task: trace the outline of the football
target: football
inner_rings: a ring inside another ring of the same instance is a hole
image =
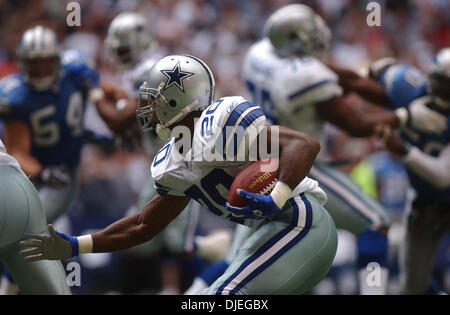
[[[237,189],[243,189],[249,192],[265,195],[270,194],[278,179],[278,168],[279,160],[272,158],[270,159],[256,161],[244,168],[235,178],[230,189],[228,198],[228,202],[231,206],[238,207],[243,207],[247,205],[246,201],[237,194]]]

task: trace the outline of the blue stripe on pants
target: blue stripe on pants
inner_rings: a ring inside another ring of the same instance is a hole
[[[230,295],[237,293],[240,289],[274,263],[280,257],[305,237],[311,228],[312,222],[312,208],[310,203],[302,192],[300,196],[305,206],[306,210],[305,225],[297,235],[268,259],[256,268],[232,289],[229,292]],[[293,197],[289,201],[293,209],[292,224],[287,227],[278,233],[259,248],[255,253],[245,260],[235,273],[222,284],[216,293],[220,295],[233,280],[252,263],[260,257],[274,245],[298,226],[299,210],[298,206]]]

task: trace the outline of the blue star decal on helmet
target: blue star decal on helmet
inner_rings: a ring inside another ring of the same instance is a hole
[[[183,71],[182,71],[180,66],[180,62],[178,62],[172,70],[161,70],[161,71],[167,78],[164,89],[165,90],[171,86],[176,85],[180,90],[184,92],[184,87],[183,80],[193,75],[194,75],[194,73]]]

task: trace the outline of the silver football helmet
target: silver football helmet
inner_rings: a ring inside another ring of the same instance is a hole
[[[40,91],[49,89],[59,76],[61,70],[60,55],[60,49],[58,40],[56,34],[50,29],[43,26],[35,26],[25,31],[19,43],[17,50],[17,55],[20,67],[24,75],[25,80],[33,86],[36,90]]]
[[[214,97],[215,81],[212,73],[208,66],[201,60],[193,56],[187,55],[170,55],[162,58],[154,64],[149,73],[147,79],[139,89],[138,107],[136,115],[140,128],[144,131],[148,131],[156,124],[156,132],[161,139],[168,139],[171,134],[170,126],[180,121],[191,112],[203,109],[213,103]]]
[[[330,47],[331,37],[331,32],[322,18],[313,11],[310,7],[300,4],[293,4],[281,8],[276,11],[270,16],[265,25],[264,30],[265,36],[269,38],[277,53],[284,57],[292,55],[313,55],[322,59]]]
[[[130,68],[140,61],[140,59],[144,52],[150,48],[152,42],[152,38],[150,30],[145,18],[140,13],[124,12],[114,18],[110,24],[105,41],[105,45],[116,61],[122,66],[126,68]]]
[[[440,107],[445,110],[450,110],[450,47],[440,50],[435,57],[433,64],[430,71],[428,75],[428,89],[433,99],[434,103]]]

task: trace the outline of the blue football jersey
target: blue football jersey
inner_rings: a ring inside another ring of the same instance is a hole
[[[36,91],[30,84],[25,81],[22,73],[15,74],[4,78],[0,82],[0,120],[7,121],[23,121],[29,128],[31,135],[31,155],[37,159],[44,167],[63,164],[71,170],[75,170],[80,160],[80,152],[82,147],[84,130],[83,121],[89,91],[99,85],[99,74],[85,63],[80,53],[71,50],[61,53],[61,74],[52,88],[46,91]]]
[[[390,212],[398,215],[404,211],[407,201],[407,194],[409,183],[407,172],[404,164],[397,160],[392,158],[390,154],[384,151],[382,152],[378,152],[372,155],[369,160],[373,167],[377,177],[378,195],[378,199],[383,206]]]
[[[391,102],[394,108],[405,107],[414,102],[423,102],[432,106],[432,102],[427,92],[427,81],[425,75],[418,70],[410,66],[404,65],[393,65],[384,71],[380,78],[380,83],[386,91]],[[401,137],[408,143],[417,147],[424,152],[434,157],[439,156],[441,151],[450,141],[450,113],[442,113],[447,116],[447,128],[444,133],[439,135],[423,132],[410,128],[402,130]],[[408,173],[411,184],[416,190],[419,198],[425,200],[446,200],[450,199],[450,188],[446,189],[438,189],[428,183],[408,168]]]

